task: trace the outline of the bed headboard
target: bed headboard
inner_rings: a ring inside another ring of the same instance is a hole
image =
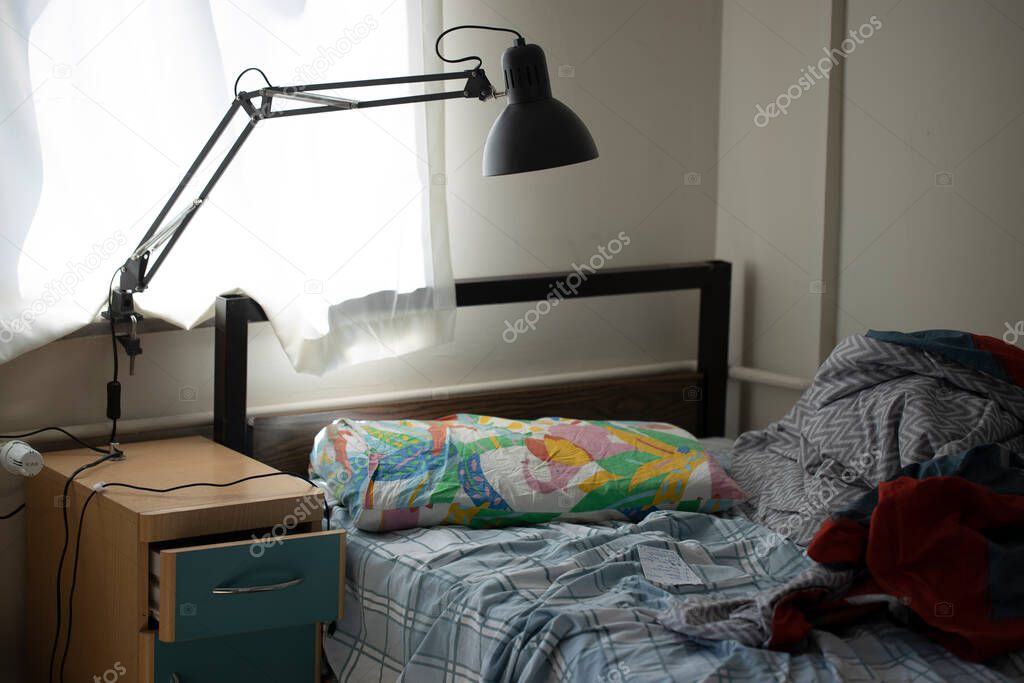
[[[390,402],[304,415],[278,415],[249,419],[246,408],[248,323],[268,320],[257,302],[244,295],[219,296],[216,304],[214,418],[214,440],[286,471],[304,472],[313,435],[335,417],[432,419],[456,412],[470,412],[526,419],[554,415],[594,419],[642,419],[672,422],[702,436],[719,436],[724,433],[730,305],[731,263],[715,260],[698,263],[602,270],[590,275],[578,288],[578,298],[684,290],[700,290],[697,371],[677,370],[655,374],[580,381],[547,387],[542,391],[529,387],[461,393],[457,395]],[[457,307],[539,301],[547,297],[552,283],[564,278],[565,273],[548,273],[455,281]]]

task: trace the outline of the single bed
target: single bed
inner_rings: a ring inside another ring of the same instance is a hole
[[[750,647],[731,641],[706,641],[684,636],[663,625],[658,616],[676,600],[753,594],[788,581],[811,563],[802,549],[735,510],[717,515],[683,512],[655,512],[638,523],[612,521],[594,524],[555,522],[497,530],[447,526],[376,534],[349,529],[345,617],[325,634],[324,652],[339,681],[766,681],[910,680],[919,681],[1024,681],[1024,658],[1010,655],[983,666],[962,661],[923,636],[881,618],[836,632],[813,631],[809,648],[796,655]],[[257,305],[246,297],[222,297],[217,306],[216,439],[285,471],[307,472],[313,435],[334,419],[436,418],[460,412],[530,419],[548,416],[669,422],[692,432],[727,471],[731,465],[730,441],[719,438],[724,429],[730,267],[726,262],[602,271],[585,283],[581,296],[695,289],[700,291],[699,346],[697,363],[531,386],[491,388],[308,414],[248,416],[245,403],[247,324],[265,318]],[[459,306],[539,300],[561,273],[458,283]],[[666,586],[647,581],[636,556],[638,546],[674,547],[700,578],[694,585]],[[346,510],[334,507],[331,525],[347,526]]]
[[[814,630],[808,650],[796,655],[744,646],[732,641],[701,641],[683,636],[659,623],[657,614],[682,596],[738,595],[776,586],[798,574],[809,562],[799,548],[762,526],[737,517],[658,511],[636,525],[619,522],[583,525],[558,523],[494,530],[440,527],[383,534],[350,531],[347,564],[346,616],[325,640],[325,654],[340,681],[730,681],[1012,681],[1024,678],[1024,661],[1010,657],[985,667],[960,660],[924,636],[882,618],[833,633]],[[666,588],[645,581],[634,550],[640,544],[663,546],[675,544],[704,582],[702,586]]]
[[[332,526],[349,528],[345,616],[325,639],[324,652],[339,681],[736,681],[1024,681],[1024,657],[1008,656],[984,665],[963,661],[921,634],[881,617],[836,631],[813,631],[807,648],[796,654],[685,637],[661,623],[658,617],[676,601],[756,594],[783,585],[812,564],[803,549],[735,510],[716,515],[682,512],[655,512],[637,524],[613,521],[596,524],[553,523],[503,529],[476,529],[448,526],[373,534],[353,528],[345,510],[333,506]],[[667,586],[647,581],[638,558],[639,546],[674,547],[700,578],[699,585]],[[730,440],[711,437],[701,441],[724,468],[731,467]]]

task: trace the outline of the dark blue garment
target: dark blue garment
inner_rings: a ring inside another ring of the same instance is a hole
[[[907,333],[895,331],[885,331],[869,330],[866,336],[885,342],[916,348],[921,350],[940,354],[967,367],[987,374],[1003,381],[1012,382],[1011,378],[1001,363],[988,350],[976,348],[973,334],[952,330],[929,330]]]

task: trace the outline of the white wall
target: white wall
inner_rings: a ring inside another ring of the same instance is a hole
[[[849,23],[860,24],[873,14],[881,18],[883,27],[848,64],[845,106],[844,193],[841,240],[840,333],[844,335],[869,329],[954,328],[1000,337],[1024,317],[1024,107],[1024,2],[1005,0],[978,3],[967,0],[850,0]]]
[[[547,51],[555,94],[585,118],[599,146],[601,158],[586,165],[517,177],[482,179],[479,173],[481,144],[500,104],[453,103],[447,108],[449,200],[452,253],[456,277],[567,270],[624,230],[632,242],[612,263],[619,266],[702,260],[714,256],[720,20],[719,0],[676,2],[672,0],[517,0],[498,3],[475,0],[445,2],[445,24],[478,23],[514,26]],[[568,303],[541,321],[538,330],[509,345],[501,341],[504,320],[520,316],[528,305],[476,309],[460,314],[455,343],[400,358],[365,364],[318,378],[295,375],[268,327],[254,326],[250,349],[250,404],[256,406],[361,395],[694,358],[696,297],[680,293]],[[104,420],[104,386],[109,376],[109,338],[87,338],[59,342],[0,366],[0,432],[53,424],[87,424]],[[212,410],[212,330],[147,335],[135,378],[122,378],[130,418],[183,415]],[[6,587],[0,600],[0,668],[15,660],[16,642],[7,637],[20,621],[19,585],[23,585],[23,523],[0,521],[0,582]],[[501,82],[500,53],[508,43],[501,35],[454,35],[446,42],[448,52],[480,51],[496,85]],[[19,493],[0,499],[0,510],[16,505]],[[683,182],[688,172],[702,173],[699,186]]]
[[[734,273],[730,352],[732,364],[800,377],[810,377],[817,366],[821,320],[820,299],[811,284],[823,280],[825,165],[828,82],[823,80],[801,95],[787,112],[760,128],[754,121],[758,108],[772,102],[801,76],[801,69],[823,57],[822,47],[829,45],[830,3],[819,0],[795,0],[767,3],[750,0],[724,0],[723,17],[719,182],[716,254],[733,263]],[[729,388],[733,403],[730,420],[734,433],[775,420],[798,398],[800,392],[732,381]]]
[[[809,378],[821,359],[820,337],[830,323],[809,283],[820,277],[837,297],[835,333],[839,338],[871,329],[955,328],[1000,337],[1024,318],[1020,297],[1024,287],[1024,192],[1024,4],[1014,0],[848,0],[845,16],[830,17],[831,1],[805,0],[765,3],[749,0],[724,0],[717,255],[734,262],[733,363]],[[829,103],[826,84],[821,81],[763,129],[752,124],[756,106],[773,100],[801,75],[801,68],[818,61],[829,42],[829,24],[845,19],[846,30],[856,30],[874,17],[881,25],[845,61],[845,93],[830,102],[842,115],[841,209],[838,224],[838,267],[830,279],[822,256],[828,252],[824,206]],[[731,423],[736,431],[762,426],[782,416],[799,396],[797,391],[748,384],[731,387]]]

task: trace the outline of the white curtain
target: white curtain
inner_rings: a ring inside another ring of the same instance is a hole
[[[433,54],[433,38],[440,30],[440,1],[312,0],[10,0],[0,4],[0,356],[2,362],[92,322],[104,306],[111,277],[132,250],[228,108],[236,75],[248,66],[260,66],[274,85],[337,81],[442,71]],[[210,316],[216,294],[241,291],[260,301],[296,369],[313,373],[419,348],[451,338],[454,298],[447,235],[444,178],[443,104],[334,112],[262,121],[253,133],[137,303],[143,312],[189,327]],[[246,121],[241,111],[168,218],[194,198]],[[425,86],[398,86],[332,93],[360,100],[424,92]],[[239,87],[251,91],[264,84],[258,73],[248,73]],[[431,91],[461,87],[460,82],[429,85]]]

